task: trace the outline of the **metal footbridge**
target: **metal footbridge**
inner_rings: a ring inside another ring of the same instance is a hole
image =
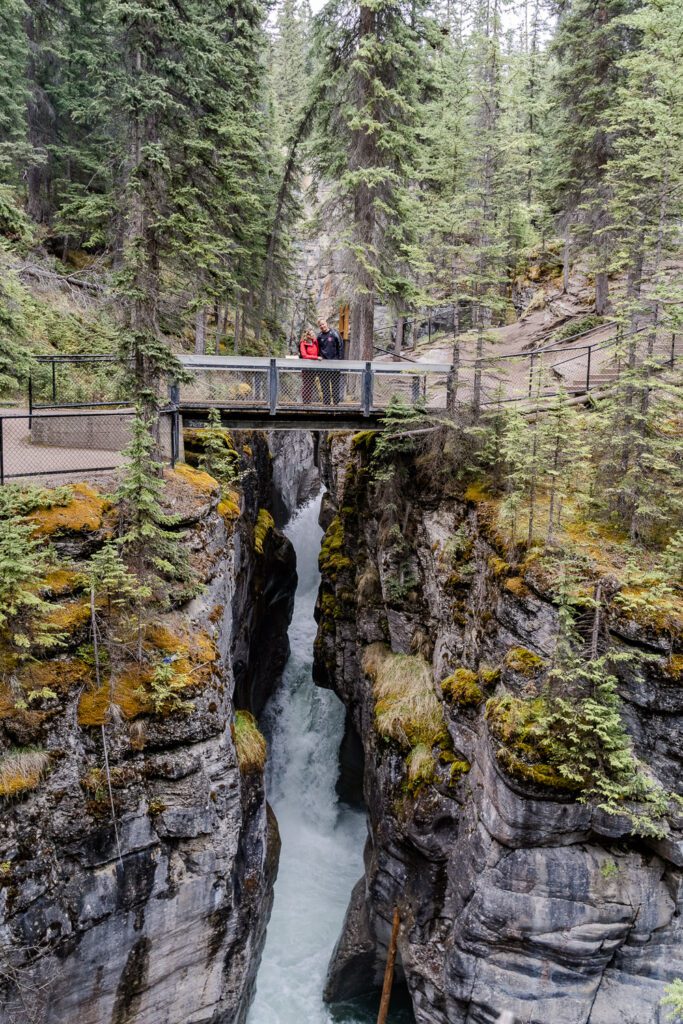
[[[186,420],[203,419],[211,408],[218,409],[226,426],[272,429],[338,429],[351,428],[382,416],[394,399],[410,406],[421,405],[435,412],[446,411],[453,370],[449,364],[368,362],[341,360],[315,361],[286,358],[269,358],[182,356],[180,360],[192,379],[173,388],[173,402]]]

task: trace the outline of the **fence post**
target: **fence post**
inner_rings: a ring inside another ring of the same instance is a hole
[[[432,328],[432,313],[430,308],[428,319],[428,343],[431,344]]]
[[[459,379],[459,364],[460,358],[459,345],[456,339],[453,346],[452,363],[447,380],[447,411],[450,416],[455,416],[457,395]]]
[[[51,361],[52,367],[52,395],[53,403],[56,404],[57,398],[56,370],[56,364],[54,356]]]
[[[532,352],[530,356],[529,382],[528,389],[528,397],[531,398],[533,393],[533,378],[535,361],[536,355]]]
[[[369,416],[371,411],[373,398],[373,372],[371,362],[366,362],[363,379],[363,416]]]
[[[171,422],[171,468],[175,468],[176,462],[178,461],[180,449],[180,415],[179,411],[180,391],[179,384],[175,382],[170,386]]]
[[[28,423],[29,431],[32,427],[33,399],[33,383],[32,376],[30,373],[28,381],[28,396],[29,414]]]
[[[676,333],[672,331],[671,350],[671,366],[673,369],[675,362],[675,353]]]
[[[278,376],[276,359],[271,357],[269,368],[269,415],[274,416],[277,410],[278,388]]]
[[[592,346],[588,346],[587,353],[587,361],[586,384],[586,391],[588,392],[590,389],[591,358],[592,352]]]
[[[4,484],[4,442],[3,429],[4,421],[2,417],[0,417],[0,485]]]

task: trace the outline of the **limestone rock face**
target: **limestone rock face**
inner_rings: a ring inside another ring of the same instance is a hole
[[[272,455],[272,474],[275,520],[277,525],[283,526],[301,504],[319,490],[320,478],[317,463],[317,437],[309,431],[289,431],[270,431],[269,436],[269,445]]]
[[[117,828],[113,826],[104,767],[103,728],[78,720],[82,686],[62,687],[58,709],[23,722],[40,730],[40,743],[50,753],[50,769],[38,788],[3,806],[0,827],[0,1021],[10,1024],[243,1024],[249,1007],[271,907],[279,850],[277,825],[266,804],[262,773],[239,771],[233,737],[235,653],[240,644],[248,650],[266,612],[278,607],[268,624],[274,647],[286,658],[286,633],[296,577],[290,545],[276,530],[270,530],[258,552],[254,545],[254,524],[259,507],[270,504],[272,485],[266,441],[253,440],[239,520],[221,515],[216,494],[189,471],[175,486],[184,510],[185,544],[205,586],[201,594],[162,619],[169,636],[200,646],[201,682],[190,689],[193,711],[156,715],[109,714],[105,729]],[[15,723],[5,714],[0,719],[0,748],[16,745]],[[267,590],[271,576],[277,580],[277,595]],[[269,674],[271,687],[277,683],[277,664]],[[66,667],[72,651],[53,665]]]
[[[409,987],[417,1024],[493,1024],[504,1009],[526,1024],[663,1024],[666,1011],[658,1007],[666,983],[683,974],[683,880],[680,830],[661,841],[633,838],[627,818],[612,816],[577,801],[567,792],[515,780],[504,771],[485,717],[485,698],[497,692],[526,695],[534,691],[534,667],[553,653],[558,613],[537,580],[509,578],[476,504],[430,492],[422,480],[411,480],[388,498],[371,485],[361,451],[344,438],[334,438],[323,452],[324,477],[330,492],[326,518],[333,543],[323,548],[315,669],[318,684],[336,689],[363,743],[365,797],[370,825],[365,874],[354,890],[343,931],[330,964],[325,995],[332,1002],[362,993],[380,984],[394,907],[400,908],[399,976]],[[427,785],[408,787],[404,753],[376,733],[371,682],[362,669],[363,650],[379,640],[397,653],[423,655],[431,664],[455,758],[466,766],[453,776],[441,765]],[[604,625],[615,644],[637,643],[657,656],[634,678],[620,669],[619,689],[636,753],[667,788],[682,794],[680,731],[683,725],[680,686],[661,669],[656,640],[614,616]],[[459,704],[445,700],[439,683],[462,666],[477,671],[482,700]]]

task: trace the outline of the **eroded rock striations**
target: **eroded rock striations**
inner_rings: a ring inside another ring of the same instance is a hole
[[[325,455],[328,495],[315,669],[318,684],[336,689],[362,742],[369,827],[365,876],[355,888],[327,979],[326,998],[336,1002],[377,986],[381,981],[393,909],[400,907],[399,969],[408,986],[418,1024],[489,1024],[504,1010],[531,1024],[657,1024],[666,1018],[659,1004],[665,983],[683,974],[683,846],[679,819],[667,840],[633,838],[628,818],[606,814],[578,801],[551,776],[513,777],[499,755],[502,744],[484,710],[490,695],[533,696],[557,637],[557,608],[544,588],[542,575],[516,574],[504,562],[488,527],[485,503],[438,493],[418,465],[411,467],[406,484],[390,495],[373,485],[368,471],[367,436],[331,438]],[[620,667],[619,691],[636,752],[666,788],[682,794],[683,689],[663,656],[669,641],[611,611],[600,627],[614,643],[649,651],[655,658],[638,672]],[[401,735],[401,714],[392,718],[392,700],[407,698],[400,672],[409,670],[413,679],[429,678],[432,692],[415,687],[416,735]],[[437,700],[438,720],[429,724]]]
[[[167,479],[168,510],[181,516],[193,566],[205,586],[199,596],[164,615],[146,640],[188,666],[191,684],[182,695],[193,702],[191,713],[145,714],[134,691],[115,695],[116,714],[100,703],[79,647],[87,617],[72,616],[75,623],[56,659],[36,666],[59,699],[45,697],[26,709],[0,707],[0,731],[4,748],[39,744],[49,755],[49,769],[38,787],[3,805],[0,840],[0,1018],[4,1024],[61,1024],[72,1020],[84,1024],[242,1024],[248,1010],[270,910],[279,849],[277,826],[266,804],[262,772],[239,770],[234,739],[234,660],[238,661],[243,708],[251,692],[258,706],[275,684],[287,654],[286,634],[295,584],[293,553],[266,513],[272,497],[270,454],[263,436],[235,438],[242,460],[242,494],[221,500],[214,480],[185,465]],[[95,549],[107,533],[106,513],[94,490],[86,487],[76,498],[92,502],[88,512],[48,523],[55,544],[77,557]],[[104,760],[101,724],[105,724],[117,833],[112,824]],[[256,661],[251,657],[266,618],[272,657]],[[78,591],[63,598],[64,608],[86,600]]]

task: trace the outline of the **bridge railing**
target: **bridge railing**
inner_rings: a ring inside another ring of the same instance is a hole
[[[120,360],[114,354],[59,354],[35,357],[28,380],[28,403],[29,411],[42,409],[112,407],[128,403],[131,398],[129,381]]]
[[[235,357],[183,357],[183,364],[193,375],[192,381],[179,388],[179,403],[182,408],[205,408],[216,407],[275,414],[279,412],[320,411],[369,415],[386,410],[393,399],[401,399],[408,405],[423,401],[429,409],[446,409],[450,366],[446,364],[416,364],[409,366],[386,363],[338,360],[316,361],[289,359],[243,359]]]

